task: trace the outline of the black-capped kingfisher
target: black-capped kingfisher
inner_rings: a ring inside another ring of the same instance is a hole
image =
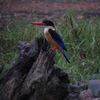
[[[46,26],[44,29],[44,36],[45,38],[51,46],[52,50],[55,51],[59,50],[63,55],[67,61],[67,62],[71,63],[70,62],[67,57],[66,54],[65,50],[66,52],[67,50],[65,46],[64,42],[61,37],[56,31],[55,26],[53,22],[49,20],[42,20],[44,21],[36,22],[32,22],[32,25],[45,26]]]

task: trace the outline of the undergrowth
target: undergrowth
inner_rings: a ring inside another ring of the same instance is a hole
[[[76,19],[77,18],[73,15],[68,15],[62,20],[64,21],[59,22],[59,24],[57,27],[57,29],[60,34],[64,40],[68,51],[67,54],[69,58],[71,63],[69,64],[67,63],[60,52],[57,52],[57,54],[55,58],[56,60],[56,64],[65,71],[69,74],[73,81],[79,80],[94,79],[100,79],[100,18],[88,19],[80,19],[82,20]],[[8,68],[13,59],[16,58],[17,54],[17,52],[16,47],[19,41],[29,41],[29,42],[34,38],[41,35],[43,30],[43,28],[33,27],[29,22],[29,24],[19,22],[21,23],[15,23],[17,24],[10,27],[8,26],[6,30],[0,31],[0,63],[1,65],[5,65],[5,68]]]

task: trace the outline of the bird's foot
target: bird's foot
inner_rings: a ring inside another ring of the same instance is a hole
[[[58,48],[54,47],[49,49],[53,50],[52,51],[56,52],[58,50],[56,49]]]

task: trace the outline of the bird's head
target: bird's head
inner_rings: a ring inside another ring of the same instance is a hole
[[[36,22],[32,22],[32,25],[45,26],[50,26],[55,27],[54,23],[52,21],[48,20],[42,20],[44,21]]]

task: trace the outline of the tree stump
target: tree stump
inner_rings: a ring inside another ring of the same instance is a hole
[[[37,38],[32,41],[32,43],[23,42],[18,44],[19,54],[18,58],[12,66],[0,80],[0,100],[64,100],[68,95],[68,89],[69,79],[67,73],[63,72],[60,68],[55,67],[55,63],[54,59],[55,53],[51,50],[49,45],[43,37],[39,38]]]

